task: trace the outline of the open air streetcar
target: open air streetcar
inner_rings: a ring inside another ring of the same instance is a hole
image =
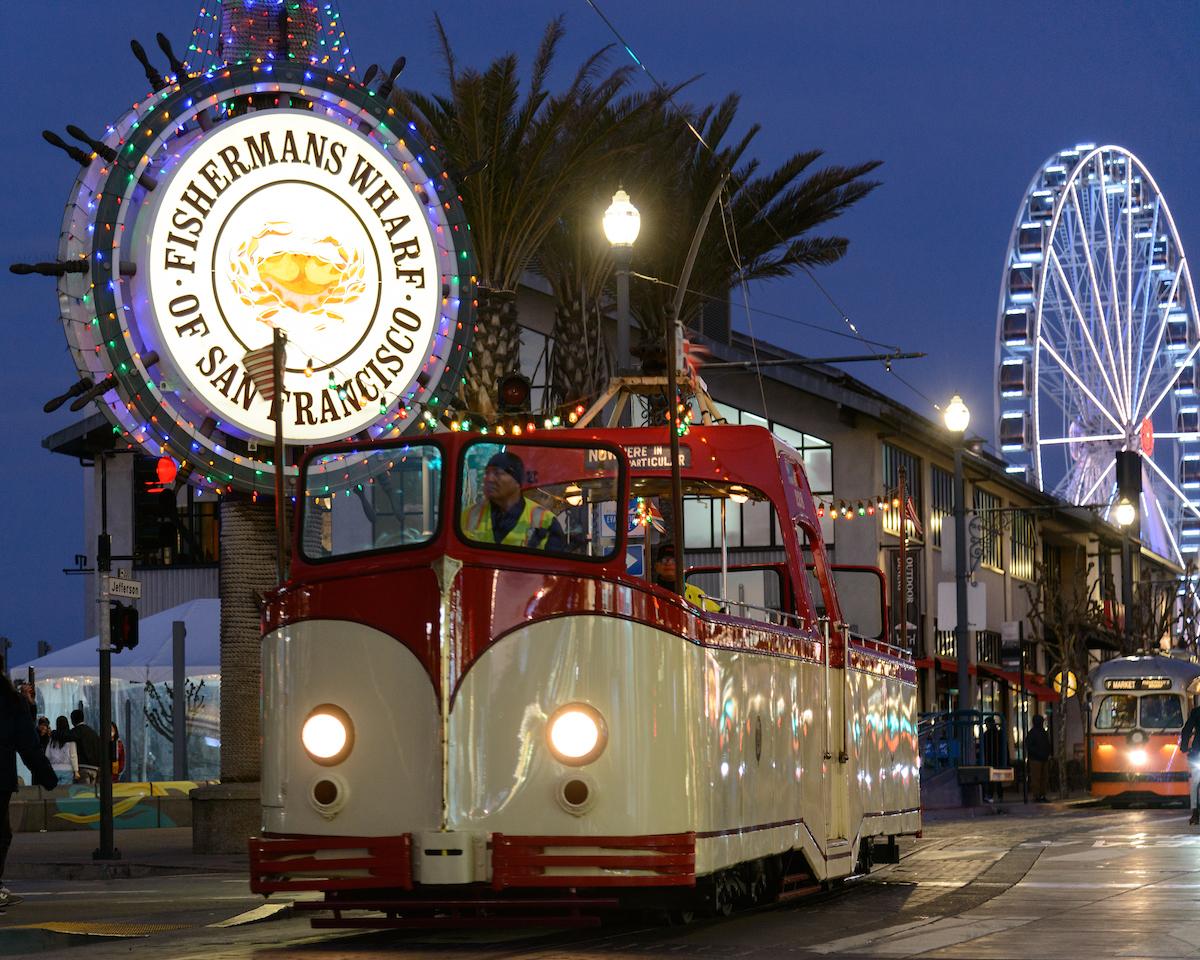
[[[882,612],[865,638],[849,628],[799,454],[760,427],[702,426],[682,438],[684,494],[768,511],[782,546],[780,562],[695,571],[724,590],[705,611],[642,576],[638,548],[652,549],[657,498],[669,503],[670,461],[662,428],[585,429],[511,438],[463,433],[317,448],[303,462],[291,578],[269,602],[264,617],[263,835],[250,841],[253,890],[321,890],[313,923],[324,926],[406,926],[448,916],[588,917],[607,908],[721,912],[841,878],[896,853],[895,837],[920,831],[915,669],[909,653],[889,646]],[[511,529],[486,527],[500,468],[517,482],[521,506]],[[861,599],[882,604],[879,576]]]

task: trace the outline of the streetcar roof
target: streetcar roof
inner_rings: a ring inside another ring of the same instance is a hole
[[[1089,683],[1093,689],[1104,689],[1104,681],[1114,679],[1129,679],[1141,677],[1166,677],[1183,687],[1200,676],[1200,664],[1188,659],[1157,655],[1147,655],[1116,658],[1102,663],[1089,673]]]

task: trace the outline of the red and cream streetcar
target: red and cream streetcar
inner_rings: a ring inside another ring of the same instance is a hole
[[[1091,793],[1096,797],[1108,798],[1115,804],[1137,802],[1190,804],[1188,758],[1179,748],[1180,734],[1185,721],[1200,694],[1200,665],[1190,660],[1158,655],[1121,657],[1100,664],[1088,675],[1091,698],[1090,759]]]
[[[759,427],[701,426],[681,440],[684,496],[751,504],[774,513],[783,562],[696,570],[720,611],[703,610],[641,575],[639,550],[654,548],[636,521],[670,498],[670,463],[662,428],[586,429],[510,437],[463,432],[316,448],[303,463],[291,578],[269,603],[264,620],[263,834],[250,843],[255,891],[322,890],[320,925],[404,926],[464,912],[578,916],[613,907],[716,911],[773,899],[793,887],[831,882],[896,853],[895,837],[920,830],[915,671],[909,655],[886,644],[883,617],[876,637],[856,636],[837,590],[799,454]],[[513,480],[512,530],[479,529],[495,501],[499,470]],[[880,579],[874,578],[872,602],[881,609]]]

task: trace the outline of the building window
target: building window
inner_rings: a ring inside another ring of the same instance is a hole
[[[1024,580],[1033,580],[1037,553],[1037,533],[1034,515],[1030,512],[1018,511],[1013,515],[1011,541],[1011,566],[1010,571],[1013,577]]]
[[[828,501],[832,496],[832,445],[826,440],[726,404],[714,402],[719,414],[730,424],[763,426],[800,454],[814,499]],[[782,545],[777,516],[769,503],[752,501],[743,505],[727,504],[727,528],[729,535],[729,546],[762,547]],[[710,546],[719,546],[719,505],[704,510],[696,500],[695,512],[701,528],[713,530]],[[821,520],[822,539],[827,550],[832,550],[834,542],[834,527],[831,519],[826,517]],[[690,525],[692,515],[685,506],[688,546],[694,546]],[[705,523],[710,516],[716,519]]]
[[[182,565],[216,564],[219,559],[219,514],[217,497],[203,495],[188,483],[177,490],[163,489],[157,481],[157,459],[139,456],[134,459],[134,565],[142,569]]]
[[[930,540],[934,547],[942,548],[942,534],[943,520],[948,516],[953,516],[954,508],[954,474],[933,465],[931,472]]]
[[[885,487],[890,498],[898,494],[901,467],[905,473],[906,497],[911,500],[918,518],[923,516],[921,492],[921,461],[916,455],[887,443],[883,443],[883,477]],[[898,536],[900,532],[900,511],[892,508],[890,501],[883,513],[883,532]]]
[[[995,570],[1002,570],[1002,523],[1000,513],[1001,501],[998,496],[976,487],[974,491],[974,506],[977,516],[972,533],[979,537],[980,563]]]

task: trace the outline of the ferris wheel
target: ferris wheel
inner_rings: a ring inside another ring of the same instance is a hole
[[[1180,237],[1165,200],[1143,162],[1123,147],[1085,145],[1053,155],[1034,176],[1019,208],[1011,236],[1000,293],[997,328],[998,443],[1010,469],[1041,489],[1078,504],[1113,503],[1116,494],[1115,453],[1123,449],[1142,454],[1141,539],[1157,554],[1183,563],[1200,549],[1200,395],[1196,394],[1200,331],[1190,273]]]

